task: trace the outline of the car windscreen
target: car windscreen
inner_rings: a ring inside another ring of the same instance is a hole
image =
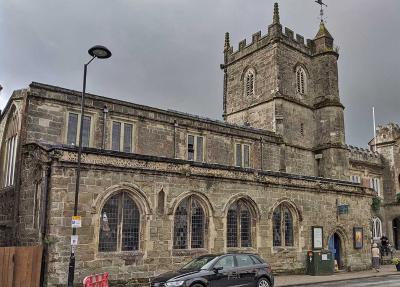
[[[202,267],[209,264],[206,264],[213,260],[217,256],[203,256],[193,260],[184,266],[181,270],[199,270],[204,268]]]

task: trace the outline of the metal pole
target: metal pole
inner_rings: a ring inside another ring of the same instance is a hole
[[[374,150],[376,153],[377,148],[376,144],[377,145],[376,133],[376,129],[375,114],[375,109],[374,107],[372,108],[373,114],[373,118],[374,134]]]
[[[84,65],[83,86],[82,94],[81,99],[81,115],[79,133],[78,156],[77,160],[76,177],[75,199],[74,202],[74,211],[73,215],[77,217],[78,205],[79,194],[80,180],[81,163],[82,145],[82,134],[84,118],[84,105],[85,97],[86,83],[87,67],[90,63],[95,57],[93,57],[89,62]],[[75,246],[71,245],[71,249],[69,265],[68,280],[68,287],[73,287],[75,267]],[[72,228],[72,235],[76,235],[76,228]]]

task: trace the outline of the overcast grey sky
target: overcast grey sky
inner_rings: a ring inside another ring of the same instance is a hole
[[[89,66],[88,79],[88,91],[100,95],[162,108],[173,109],[221,120],[222,108],[222,83],[223,75],[218,66],[223,60],[224,32],[231,32],[231,42],[236,50],[239,41],[245,38],[250,40],[252,34],[260,30],[265,34],[267,27],[272,21],[273,0],[67,0],[0,0],[0,83],[4,88],[1,94],[0,107],[4,107],[13,90],[27,87],[31,80],[81,90],[83,63],[89,59],[87,49],[96,44],[106,45],[113,53],[112,59],[94,62]],[[372,106],[376,107],[377,123],[382,124],[391,121],[400,122],[400,0],[327,0],[327,26],[340,49],[339,69],[341,98],[345,107],[346,135],[348,144],[365,146],[372,135]],[[318,29],[319,6],[312,0],[280,0],[281,23],[307,38],[313,38]]]

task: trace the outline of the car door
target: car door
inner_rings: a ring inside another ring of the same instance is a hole
[[[235,256],[236,257],[237,269],[237,276],[238,274],[237,284],[241,286],[247,286],[251,287],[256,286],[257,272],[257,266],[248,254],[240,254]]]
[[[222,268],[222,269],[214,272],[210,281],[211,281],[211,286],[214,287],[228,287],[238,285],[237,281],[238,277],[236,272],[235,259],[233,255],[227,255],[222,257],[214,264],[213,269],[218,269]]]

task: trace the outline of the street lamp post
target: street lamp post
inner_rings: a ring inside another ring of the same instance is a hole
[[[104,59],[111,57],[112,53],[104,46],[96,45],[88,50],[88,52],[92,57],[88,63],[84,64],[83,87],[81,99],[81,113],[79,134],[78,155],[77,161],[76,176],[75,201],[74,199],[74,211],[73,215],[77,217],[78,209],[79,190],[80,184],[81,158],[82,150],[82,133],[84,117],[84,106],[86,87],[87,66],[92,62],[95,58]],[[69,265],[68,280],[68,287],[73,287],[75,268],[75,256],[76,246],[71,244],[71,249]],[[76,234],[76,227],[72,227],[72,235],[75,236]]]

